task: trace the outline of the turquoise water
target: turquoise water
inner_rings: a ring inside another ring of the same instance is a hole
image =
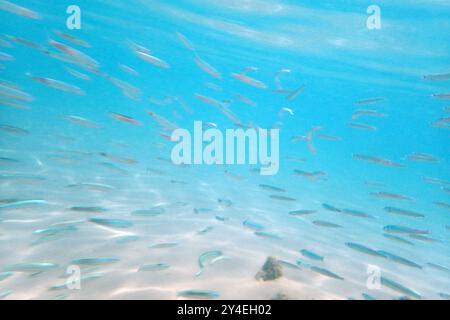
[[[103,1],[17,1],[13,3],[33,11],[26,11],[0,0],[1,38],[0,193],[0,296],[9,299],[176,299],[186,297],[186,290],[209,290],[213,299],[269,299],[282,296],[291,299],[389,299],[403,298],[446,299],[450,293],[449,211],[450,207],[449,89],[450,77],[449,4],[445,1],[376,1],[381,11],[381,29],[369,30],[366,25],[368,1],[342,1],[336,2],[255,0]],[[280,128],[279,172],[272,176],[259,175],[259,165],[174,165],[170,160],[173,143],[167,138],[176,127],[193,131],[194,121],[210,122],[220,130],[239,128]],[[256,281],[255,276],[270,255],[281,261],[283,277],[272,281]],[[75,4],[81,8],[81,30],[68,30],[66,7]],[[81,267],[81,288],[75,291],[65,285],[69,265]],[[266,84],[262,89],[236,79],[232,74],[244,74]],[[377,289],[367,284],[374,267],[381,277]],[[201,269],[198,257],[211,251],[222,253],[208,258]],[[204,103],[198,95],[215,99],[213,104]],[[105,259],[84,264],[79,259]]]

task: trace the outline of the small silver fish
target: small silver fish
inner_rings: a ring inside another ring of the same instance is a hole
[[[119,68],[124,72],[130,75],[137,77],[139,76],[139,73],[134,69],[128,66],[123,64],[119,64]]]
[[[8,278],[14,274],[13,272],[0,272],[0,281],[2,281]]]
[[[430,154],[422,153],[415,152],[407,156],[407,159],[413,161],[432,162],[437,162],[440,160],[434,156]]]
[[[274,239],[280,239],[282,238],[278,235],[274,233],[271,233],[263,231],[256,231],[253,233],[257,236],[265,238]]]
[[[318,226],[330,228],[341,228],[342,226],[338,224],[333,223],[328,221],[320,220],[314,220],[312,223]]]
[[[219,71],[218,71],[208,63],[200,58],[201,57],[196,56],[194,59],[195,62],[198,67],[205,72],[211,76],[217,79],[221,79],[222,77]]]
[[[72,206],[74,207],[70,207],[69,210],[83,212],[103,212],[109,210],[107,209],[102,207],[96,206]]]
[[[214,227],[212,226],[209,226],[205,227],[197,232],[198,235],[203,235],[213,230]]]
[[[446,94],[442,93],[443,94],[432,94],[432,97],[439,100],[445,100],[450,99],[450,94]]]
[[[334,212],[341,212],[342,210],[332,205],[325,203],[323,203],[322,206],[324,209]]]
[[[193,298],[207,299],[208,298],[216,298],[220,296],[220,293],[215,291],[208,290],[204,290],[190,289],[192,290],[187,290],[177,291],[177,295],[182,297]]]
[[[286,99],[290,101],[294,100],[305,88],[305,85],[301,85],[300,87],[292,91],[286,98]]]
[[[393,290],[412,297],[417,299],[421,299],[421,295],[417,292],[406,287],[390,279],[383,276],[381,276],[380,279],[382,285],[387,287]]]
[[[0,126],[0,130],[6,132],[6,133],[15,135],[19,136],[28,135],[30,132],[27,130],[14,126],[3,124],[1,125]]]
[[[371,156],[359,154],[354,154],[353,157],[354,160],[359,160],[366,161],[374,163],[379,164],[390,167],[402,167],[402,165],[398,163],[388,159],[380,158],[382,157]]]
[[[129,220],[121,219],[100,218],[95,217],[94,218],[90,218],[89,221],[100,225],[115,228],[128,228],[133,226],[133,222]]]
[[[365,218],[372,218],[374,217],[364,212],[352,209],[348,209],[344,208],[343,210],[342,208],[342,213],[345,214],[356,217]]]
[[[161,271],[170,268],[170,265],[166,263],[155,263],[153,264],[147,264],[142,266],[137,270],[140,271]]]
[[[13,265],[9,267],[7,267],[7,270],[11,271],[30,272],[40,272],[56,268],[58,267],[58,265],[53,263],[49,263],[45,262],[46,263],[22,263]]]
[[[388,192],[373,192],[375,193],[370,193],[371,196],[379,198],[395,200],[408,201],[413,201],[413,199],[407,196],[399,194]]]
[[[91,46],[90,44],[85,41],[74,36],[61,31],[55,30],[54,33],[58,35],[60,37],[72,43],[73,44],[87,48],[90,48]]]
[[[384,256],[388,259],[401,264],[416,268],[421,269],[423,267],[414,262],[405,258],[399,256],[386,251],[380,250],[377,252]]]
[[[66,186],[67,188],[82,189],[86,189],[98,191],[110,191],[115,189],[116,188],[110,185],[99,183],[77,183],[75,184],[71,184]]]
[[[414,246],[414,243],[398,236],[386,233],[383,233],[383,236],[391,240],[397,241],[397,242]]]
[[[142,124],[141,122],[129,116],[117,113],[111,112],[108,114],[114,119],[121,122],[134,125],[137,126],[141,126]]]
[[[300,209],[302,210],[298,210],[290,211],[289,214],[295,216],[301,216],[306,215],[313,214],[317,212],[318,211],[314,210]]]
[[[286,192],[286,190],[281,188],[270,185],[264,184],[260,184],[259,187],[266,190],[271,191],[282,192]]]
[[[429,231],[427,230],[421,230],[403,226],[395,225],[388,225],[384,227],[383,230],[389,233],[393,233],[410,234],[429,234]]]
[[[19,200],[21,201],[17,201],[4,204],[0,204],[0,209],[10,209],[19,208],[37,205],[44,205],[48,204],[48,202],[44,200]]]
[[[177,246],[180,244],[177,242],[162,242],[160,243],[156,243],[148,246],[149,249],[163,249],[172,248]]]
[[[38,20],[42,18],[42,16],[38,13],[32,10],[15,4],[11,2],[5,0],[1,0],[0,3],[0,10],[8,11],[8,12],[24,17],[31,19]]]
[[[275,195],[269,195],[269,197],[276,200],[287,201],[298,201],[294,198],[285,196]]]
[[[353,122],[351,122],[347,124],[349,128],[360,129],[372,131],[374,131],[378,129],[374,126],[366,124]]]
[[[154,216],[162,214],[165,212],[165,208],[162,206],[155,206],[155,207],[148,209],[144,209],[136,210],[131,213],[132,215],[145,216]]]
[[[260,231],[265,228],[260,224],[256,222],[252,221],[248,219],[247,219],[243,221],[243,226],[251,229],[256,231]]]
[[[49,78],[34,76],[30,73],[26,73],[27,76],[31,79],[37,82],[52,88],[71,93],[78,95],[84,96],[85,92],[80,88],[76,86],[65,83],[65,82]]]
[[[316,253],[306,249],[303,249],[299,251],[303,256],[313,260],[319,261],[323,261],[324,259],[324,257]]]
[[[245,96],[240,94],[236,94],[235,97],[242,102],[247,105],[251,107],[256,107],[256,102],[255,102],[249,98]]]
[[[385,258],[385,256],[377,251],[363,245],[357,243],[351,242],[346,242],[346,246],[356,251],[367,254],[372,256]]]
[[[74,124],[89,128],[99,128],[99,125],[85,118],[78,116],[72,115],[68,115],[64,117],[65,120]]]
[[[135,52],[138,57],[143,60],[152,64],[153,65],[161,68],[166,69],[170,68],[170,65],[168,63],[161,59],[151,55],[145,52],[140,51],[136,51],[138,52]]]
[[[360,100],[355,103],[358,105],[364,105],[375,104],[383,102],[387,99],[384,98],[370,98],[366,99]]]
[[[436,74],[422,76],[424,80],[435,81],[450,80],[450,73],[445,73],[447,74]]]
[[[186,36],[179,32],[176,32],[176,34],[178,38],[182,43],[188,50],[195,51],[195,49],[191,42],[190,42]]]
[[[71,264],[78,265],[103,265],[115,263],[120,261],[120,259],[116,257],[99,257],[95,258],[83,258],[72,260]]]
[[[76,78],[86,81],[88,81],[92,79],[86,74],[80,72],[76,70],[72,69],[68,67],[65,67],[66,71],[72,75]]]
[[[388,207],[390,206],[386,207],[385,206],[384,210],[390,213],[407,216],[417,218],[421,218],[425,217],[423,214],[419,213],[409,210],[402,209],[394,207]]]
[[[357,119],[363,116],[377,117],[378,118],[385,117],[386,115],[375,110],[359,109],[360,110],[356,110],[352,115],[352,119]]]
[[[450,210],[450,204],[448,203],[447,203],[440,201],[436,201],[432,203],[442,208]]]
[[[331,278],[339,280],[344,280],[344,278],[324,268],[319,267],[315,266],[311,266],[310,269],[315,272],[328,277]]]
[[[236,79],[244,83],[257,88],[262,89],[266,89],[267,87],[267,85],[261,81],[257,80],[246,75],[241,73],[242,74],[236,73],[232,73],[232,76]]]
[[[218,250],[214,250],[210,251],[207,251],[201,254],[198,258],[198,265],[200,269],[197,273],[196,276],[200,276],[203,272],[204,269],[206,265],[206,261],[209,259],[215,259],[223,255],[222,251]]]

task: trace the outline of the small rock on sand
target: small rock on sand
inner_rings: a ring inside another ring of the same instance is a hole
[[[282,267],[279,263],[276,258],[272,257],[268,257],[261,270],[255,276],[256,280],[270,281],[273,280],[280,278],[282,275]]]

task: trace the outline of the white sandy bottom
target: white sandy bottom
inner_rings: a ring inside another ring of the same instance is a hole
[[[87,191],[66,193],[58,189],[35,191],[36,186],[28,186],[35,196],[44,196],[51,204],[47,206],[23,209],[3,210],[0,226],[0,255],[2,269],[17,263],[48,262],[58,264],[57,268],[35,275],[25,272],[16,272],[10,277],[0,282],[0,292],[12,291],[5,299],[184,299],[176,295],[178,291],[191,289],[212,290],[220,293],[219,299],[273,299],[279,294],[291,299],[361,299],[364,292],[379,299],[399,298],[403,294],[384,287],[373,291],[366,286],[368,265],[379,266],[383,275],[419,292],[425,298],[438,298],[438,293],[449,291],[450,284],[447,273],[427,268],[417,269],[354,251],[345,246],[345,242],[352,241],[393,252],[408,257],[418,257],[420,263],[433,260],[445,261],[445,256],[426,256],[426,244],[418,244],[412,248],[381,237],[380,226],[375,223],[351,217],[339,218],[323,210],[313,215],[297,218],[288,215],[289,210],[307,208],[318,204],[309,198],[293,203],[269,199],[266,191],[251,194],[232,189],[231,184],[222,190],[198,183],[198,189],[169,183],[161,177],[150,183],[134,184],[120,191],[99,192]],[[97,266],[93,271],[82,267],[82,276],[100,272],[101,278],[82,281],[80,290],[50,289],[51,285],[64,284],[67,268],[75,258],[117,257],[121,260],[113,264]],[[299,260],[324,268],[342,276],[345,280],[337,280],[316,273],[303,266],[298,269],[283,267],[283,277],[273,281],[256,281],[255,276],[269,255],[294,263]],[[77,230],[64,235],[59,239],[31,245],[38,237],[32,232],[58,222],[80,219],[86,221],[76,225]],[[87,220],[94,216],[132,220],[134,226],[124,229],[102,227]],[[207,264],[201,276],[195,276],[199,269],[197,259],[202,253],[211,250],[221,250],[229,259]],[[265,231],[279,235],[281,239],[273,239],[257,236],[241,223],[248,218],[265,226]],[[155,217],[142,217],[129,214],[134,210],[150,208],[155,205],[164,205],[167,211]],[[107,207],[108,211],[100,213],[77,212],[66,209],[75,205],[93,205]],[[153,263],[168,263],[170,268],[159,271],[138,271],[140,266]],[[318,218],[339,223],[344,227],[336,229],[321,227],[310,223]],[[323,262],[312,261],[300,254],[299,249],[308,249],[325,257]],[[177,246],[171,248],[149,249],[149,245],[162,242],[178,242]],[[138,235],[139,240],[121,244],[115,242],[122,235]],[[222,208],[216,201],[224,195],[233,201],[232,207]],[[212,212],[194,213],[194,208],[210,207]],[[212,230],[205,234],[197,233],[207,226],[213,226]],[[217,221],[216,214],[228,217],[227,222]],[[10,197],[17,196],[17,190],[10,189]],[[245,186],[247,182],[238,181],[235,185]],[[157,189],[147,187],[156,184],[162,189]],[[27,195],[26,187],[19,192]]]

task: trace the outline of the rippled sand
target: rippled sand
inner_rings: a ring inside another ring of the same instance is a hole
[[[219,292],[221,299],[271,299],[282,293],[290,299],[345,299],[350,297],[361,299],[363,291],[379,299],[392,299],[403,295],[387,288],[369,290],[366,286],[368,265],[380,266],[383,274],[418,292],[425,298],[437,298],[437,292],[445,292],[449,286],[448,274],[428,268],[416,269],[379,258],[352,251],[343,244],[348,241],[354,241],[379,249],[384,249],[411,258],[421,264],[447,258],[427,251],[430,244],[416,242],[414,247],[393,242],[381,236],[381,225],[379,219],[361,219],[338,214],[319,208],[317,213],[299,218],[286,214],[291,210],[305,208],[318,208],[321,204],[302,193],[294,203],[269,199],[269,193],[246,180],[235,181],[224,175],[229,185],[221,190],[219,184],[207,178],[208,173],[197,173],[198,181],[185,184],[174,184],[169,177],[153,175],[136,177],[106,179],[102,182],[116,186],[115,190],[105,192],[89,191],[73,191],[64,187],[64,181],[55,176],[37,184],[14,182],[3,196],[8,199],[23,194],[33,194],[34,198],[44,197],[49,201],[48,205],[27,208],[2,210],[0,228],[0,253],[2,266],[31,262],[48,262],[59,264],[58,268],[35,275],[18,271],[0,283],[1,291],[13,290],[7,299],[48,299],[65,297],[69,299],[177,299],[177,291],[191,289],[213,290]],[[64,283],[63,275],[73,259],[88,257],[118,257],[121,261],[108,265],[97,266],[94,270],[87,269],[86,274],[101,273],[101,278],[87,280],[81,284],[81,290],[50,290],[50,286]],[[294,263],[299,260],[325,268],[343,277],[343,282],[320,275],[300,265],[300,269],[283,268],[283,277],[274,281],[260,282],[254,278],[269,255]],[[86,220],[76,225],[77,230],[65,234],[59,239],[31,245],[39,237],[32,232],[61,221]],[[197,259],[204,251],[220,250],[231,260],[222,260],[207,266],[200,276],[194,277],[199,270]],[[101,226],[88,221],[92,216],[128,219],[134,224],[131,228],[121,229]],[[266,231],[278,235],[280,239],[258,237],[241,223],[246,219],[250,219],[264,226]],[[130,214],[133,210],[149,208],[160,204],[167,210],[161,215],[143,217]],[[78,212],[67,209],[76,205],[102,206],[110,210],[100,213]],[[141,265],[162,262],[170,264],[170,268],[160,271],[137,271]],[[325,257],[323,262],[312,261],[300,254],[299,249],[309,249]],[[321,227],[310,222],[318,219],[328,220],[343,225],[338,229]],[[148,248],[152,243],[177,242],[177,246],[170,248]],[[138,240],[121,244],[116,242],[122,235],[138,235]],[[175,168],[181,181],[191,173],[189,169]],[[217,201],[218,197],[232,200],[232,207],[221,207]],[[211,208],[210,212],[195,213],[193,208]],[[207,226],[214,226],[206,235],[197,233]],[[226,222],[216,220],[215,215],[227,216]],[[54,183],[58,188],[46,189]]]

